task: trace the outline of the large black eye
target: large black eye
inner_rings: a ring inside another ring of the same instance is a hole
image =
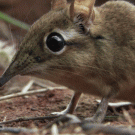
[[[65,44],[64,38],[58,33],[54,32],[52,33],[48,36],[46,40],[46,44],[49,49],[54,52],[58,52],[62,50],[64,48]]]

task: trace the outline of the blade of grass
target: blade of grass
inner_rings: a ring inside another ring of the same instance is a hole
[[[1,19],[7,22],[19,27],[23,29],[28,30],[30,27],[30,25],[29,25],[14,18],[2,12],[0,12],[0,19]]]

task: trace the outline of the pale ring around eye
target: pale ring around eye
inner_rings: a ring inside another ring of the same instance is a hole
[[[60,34],[56,32],[52,32],[52,33],[48,35],[48,36],[44,38],[45,47],[52,53],[56,55],[60,55],[61,54],[65,51],[67,47],[65,43],[65,41],[61,34]]]

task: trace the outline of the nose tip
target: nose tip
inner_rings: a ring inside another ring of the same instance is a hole
[[[1,88],[4,84],[2,80],[2,76],[0,79],[0,86]]]
[[[1,87],[13,77],[14,76],[6,76],[5,74],[1,76],[0,79],[0,87]]]
[[[9,79],[6,78],[2,76],[1,78],[0,76],[0,87],[2,87]]]
[[[0,77],[0,87],[2,87],[6,82],[4,78],[2,77]]]

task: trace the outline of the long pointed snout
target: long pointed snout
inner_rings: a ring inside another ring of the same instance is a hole
[[[0,78],[0,87],[1,87],[12,78],[16,75],[18,75],[14,72],[13,67],[13,63],[10,64],[10,65],[3,74]]]
[[[8,75],[3,74],[1,78],[0,79],[0,87],[1,87],[13,77],[14,76]]]
[[[31,69],[27,67],[31,67],[30,66],[32,60],[31,58],[33,57],[29,57],[29,55],[27,54],[18,52],[15,56],[13,60],[7,69],[4,73],[0,78],[0,87],[1,87],[12,78],[17,75],[19,75],[17,74],[23,75],[27,72],[26,71],[28,72],[28,69]]]

